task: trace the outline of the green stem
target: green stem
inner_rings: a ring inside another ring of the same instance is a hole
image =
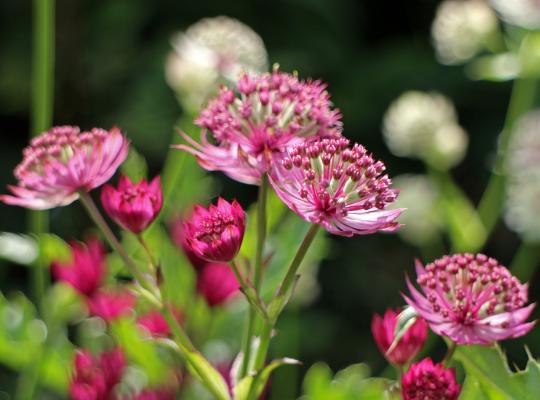
[[[52,122],[54,91],[54,40],[55,34],[54,30],[55,20],[55,0],[33,0],[33,27],[32,84],[31,129],[31,135],[36,136],[50,128]],[[45,267],[43,258],[39,257],[33,270],[33,287],[36,304],[40,307],[47,284],[47,271]],[[48,214],[44,211],[29,211],[28,218],[29,231],[39,236],[48,230]]]
[[[240,286],[241,290],[248,301],[251,307],[255,309],[255,311],[259,312],[262,316],[266,318],[266,311],[265,306],[263,302],[256,291],[248,283],[245,278],[240,271],[238,266],[234,260],[230,261],[230,266]]]
[[[457,347],[457,345],[455,342],[451,341],[448,345],[447,353],[445,355],[442,361],[445,366],[448,367],[450,364],[453,356]]]
[[[499,139],[499,144],[492,174],[485,190],[481,198],[478,208],[479,215],[488,235],[493,230],[502,211],[504,202],[505,190],[505,177],[504,173],[505,159],[511,137],[513,130],[514,124],[519,117],[532,107],[534,101],[536,89],[536,81],[531,78],[519,78],[514,82],[504,127]]]
[[[154,258],[152,253],[148,245],[141,234],[139,233],[140,234],[136,234],[137,239],[142,248],[144,249],[147,256],[149,262],[154,270],[158,267],[158,264]]]
[[[268,177],[264,174],[261,178],[258,194],[257,209],[257,236],[256,249],[254,261],[254,286],[257,296],[259,295],[263,274],[263,270],[262,261],[267,229],[267,217],[266,208],[268,189]],[[252,338],[254,333],[257,313],[254,307],[250,307],[247,320],[242,343],[243,351],[243,358],[240,373],[241,378],[245,376],[248,372],[251,355]]]
[[[110,245],[118,254],[122,259],[140,285],[153,292],[153,288],[149,286],[146,280],[143,276],[134,262],[130,257],[125,249],[118,240],[102,216],[88,192],[80,191],[79,193],[81,201],[90,216],[99,229],[101,230],[105,238]]]
[[[523,282],[529,281],[533,277],[540,260],[540,243],[531,243],[523,242],[516,253],[510,267],[511,273]]]

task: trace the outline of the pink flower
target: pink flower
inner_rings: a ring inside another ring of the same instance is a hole
[[[436,334],[448,337],[458,344],[483,344],[524,335],[533,328],[535,322],[525,322],[531,313],[535,305],[525,306],[528,299],[528,284],[523,285],[503,266],[494,259],[481,254],[456,254],[438,259],[424,267],[420,262],[416,262],[417,281],[423,293],[419,292],[407,277],[407,282],[411,297],[404,296],[405,300],[427,321],[430,327]]]
[[[198,270],[197,278],[197,290],[206,300],[210,307],[219,306],[225,303],[238,293],[240,286],[234,274],[227,264],[210,263]]]
[[[184,229],[186,241],[191,250],[199,257],[212,262],[226,262],[230,261],[235,257],[239,250],[242,242],[245,229],[245,214],[241,206],[235,201],[229,203],[225,200],[219,197],[217,206],[211,204],[207,210],[199,205],[195,206],[190,219],[186,220],[184,224]]]
[[[128,290],[117,290],[101,289],[88,299],[87,303],[89,310],[92,315],[97,316],[108,322],[112,321],[128,314],[131,312],[135,304],[135,297]]]
[[[330,136],[340,136],[340,111],[331,109],[330,95],[326,90],[326,85],[318,81],[303,81],[293,74],[289,74],[274,70],[273,72],[257,76],[243,75],[237,84],[238,97],[230,88],[222,88],[217,98],[210,101],[206,109],[201,112],[196,122],[202,129],[201,138],[201,145],[186,135],[183,135],[190,145],[181,145],[175,147],[194,154],[202,168],[211,171],[221,171],[233,179],[248,184],[259,184],[262,174],[267,172],[287,145],[297,143],[301,138],[315,135]],[[217,144],[211,144],[207,137],[208,131],[212,132],[212,141]]]
[[[443,364],[434,364],[430,358],[426,358],[420,362],[413,364],[403,376],[401,380],[402,394],[404,400],[457,400],[460,393],[461,387],[456,381],[454,369],[448,369],[444,368]]]
[[[100,286],[106,273],[106,268],[104,250],[102,244],[95,238],[88,241],[86,245],[75,242],[70,243],[72,254],[72,261],[65,263],[56,261],[51,264],[51,272],[54,279],[67,283],[84,296],[92,296]]]
[[[402,213],[402,209],[385,210],[386,206],[395,200],[398,192],[390,188],[391,182],[387,175],[381,176],[386,166],[380,161],[375,161],[362,145],[356,144],[351,148],[347,139],[343,138],[334,139],[317,137],[308,139],[302,144],[290,147],[284,157],[269,174],[271,184],[282,201],[302,218],[312,223],[321,225],[331,233],[344,236],[351,236],[355,234],[369,234],[378,231],[394,231],[400,226],[396,219]]]
[[[160,388],[158,389],[148,389],[141,392],[134,397],[134,400],[176,400],[176,390],[167,388]]]
[[[184,221],[182,218],[178,218],[171,224],[171,236],[172,240],[178,248],[180,248],[185,255],[191,263],[194,268],[197,269],[207,264],[207,261],[198,256],[192,249],[186,240],[184,229]]]
[[[424,319],[418,318],[402,337],[392,351],[388,352],[394,341],[397,319],[399,312],[388,308],[382,318],[377,313],[373,317],[371,327],[372,333],[379,349],[389,362],[402,366],[410,362],[418,353],[421,349],[427,337],[427,325]]]
[[[154,178],[150,184],[145,179],[134,185],[127,176],[121,176],[116,190],[112,185],[105,185],[101,192],[101,198],[102,204],[105,210],[110,217],[123,228],[136,234],[143,231],[154,221],[161,209],[163,200],[161,188],[160,177]]]
[[[70,383],[69,390],[70,398],[74,400],[106,400],[115,398],[113,392],[115,387],[121,380],[126,363],[123,353],[117,348],[107,352],[103,352],[99,357],[95,357],[89,352],[85,350],[78,350],[75,357],[73,375]]]
[[[150,334],[155,337],[165,337],[171,335],[171,331],[168,323],[161,313],[157,311],[152,311],[140,316],[137,321],[138,325],[144,329]],[[183,324],[184,320],[184,315],[179,309],[171,308],[172,313],[180,324]]]
[[[111,178],[119,166],[127,158],[129,142],[115,126],[109,131],[95,127],[89,132],[80,132],[79,127],[67,126],[54,127],[32,140],[29,147],[25,148],[23,152],[24,159],[15,169],[14,174],[18,181],[18,186],[8,186],[13,195],[0,195],[0,200],[7,204],[16,205],[32,209],[48,209],[72,203],[79,197],[78,191],[89,191],[101,185]]]

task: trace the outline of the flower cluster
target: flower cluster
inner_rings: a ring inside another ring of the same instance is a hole
[[[184,135],[191,146],[181,145],[176,147],[195,155],[201,167],[211,171],[221,171],[233,179],[248,184],[258,184],[261,178],[279,158],[286,147],[301,142],[302,138],[315,135],[335,137],[340,135],[341,115],[338,110],[332,109],[329,95],[324,84],[319,81],[304,81],[293,75],[276,70],[271,73],[257,76],[246,74],[237,82],[238,96],[232,89],[224,87],[216,98],[210,101],[206,109],[201,112],[196,122],[202,129],[201,144]],[[208,131],[212,133],[213,145],[208,138]]]
[[[342,138],[329,138],[315,137],[299,145],[289,147],[282,160],[269,174],[270,182],[280,199],[305,220],[322,226],[331,233],[344,236],[373,233],[377,231],[394,231],[400,226],[396,219],[401,213],[401,209],[385,210],[385,207],[395,201],[398,191],[390,188],[391,182],[387,175],[382,175],[386,166],[380,161],[375,161],[362,145],[354,144],[351,148],[349,140]]]
[[[438,259],[424,267],[419,261],[416,265],[417,282],[420,286],[423,294],[416,289],[407,278],[407,282],[411,297],[404,296],[407,303],[414,308],[428,323],[431,329],[437,334],[448,337],[458,344],[484,344],[524,335],[533,328],[535,322],[525,322],[534,308],[534,304],[526,306],[528,298],[528,286],[522,284],[503,266],[494,259],[481,254],[456,254]]]
[[[461,389],[460,385],[456,381],[454,369],[447,369],[441,364],[434,364],[430,357],[412,365],[405,375],[401,378],[401,392],[404,400],[457,400]]]
[[[39,210],[52,208],[69,204],[79,197],[79,191],[89,191],[103,184],[110,179],[117,169],[127,156],[128,152],[128,141],[116,126],[109,131],[97,128],[82,133],[78,127],[72,126],[59,126],[51,129],[32,140],[29,147],[25,148],[23,152],[24,159],[15,169],[14,174],[18,181],[18,185],[9,187],[14,196],[10,195],[1,195],[0,200],[6,203]]]

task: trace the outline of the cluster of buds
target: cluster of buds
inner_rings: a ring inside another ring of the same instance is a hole
[[[412,365],[407,372],[401,379],[401,391],[403,400],[457,400],[461,390],[460,386],[456,381],[455,373],[454,369],[448,369],[444,367],[442,363],[434,364],[430,358],[426,358],[420,362]]]

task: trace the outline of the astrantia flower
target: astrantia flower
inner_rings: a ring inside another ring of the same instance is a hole
[[[171,335],[171,331],[167,321],[161,313],[157,311],[152,311],[140,316],[137,320],[137,324],[144,329],[154,337],[163,337]],[[183,324],[184,316],[181,311],[175,308],[171,308],[172,313],[176,319],[180,324]]]
[[[457,254],[438,259],[424,267],[420,262],[416,263],[417,282],[420,286],[423,293],[417,290],[407,277],[407,282],[411,297],[404,296],[405,300],[427,321],[430,327],[436,334],[448,337],[458,344],[484,344],[524,335],[532,329],[535,323],[526,321],[535,305],[526,305],[528,298],[528,284],[522,284],[503,266],[494,259],[481,254]]]
[[[91,314],[99,317],[108,322],[110,322],[122,316],[129,314],[132,310],[135,304],[136,300],[133,294],[126,290],[101,289],[88,299],[87,304]]]
[[[446,369],[442,363],[434,364],[430,358],[426,358],[420,362],[413,364],[403,376],[401,380],[402,394],[404,400],[457,400],[461,390],[460,386],[456,381],[454,369]]]
[[[383,126],[384,137],[389,148],[395,155],[422,159],[426,162],[439,168],[448,168],[457,164],[463,159],[468,143],[468,138],[464,130],[458,123],[455,108],[449,99],[437,93],[429,93],[410,91],[403,94],[390,105],[384,117]]]
[[[191,110],[198,110],[209,95],[214,94],[219,84],[236,82],[242,72],[260,73],[267,70],[267,53],[263,42],[259,35],[246,25],[235,19],[223,16],[212,18],[205,18],[188,28],[186,32],[176,34],[171,41],[174,50],[167,59],[166,68],[167,82],[178,94],[183,106]]]
[[[395,201],[398,192],[390,187],[391,182],[387,175],[381,175],[386,166],[380,161],[375,161],[363,146],[358,144],[349,147],[349,141],[344,138],[333,139],[316,137],[310,139],[299,145],[290,147],[283,159],[270,173],[270,181],[280,199],[305,220],[322,226],[331,233],[344,236],[373,233],[377,231],[394,231],[400,226],[396,219],[401,214],[402,209],[385,210],[386,206]]]
[[[114,349],[110,351],[102,353],[99,357],[95,357],[89,352],[85,350],[78,350],[75,357],[73,375],[69,387],[70,398],[74,400],[99,400],[112,399],[115,386],[120,382],[126,363],[123,353],[118,349]]]
[[[439,6],[432,27],[432,35],[434,44],[438,59],[445,64],[456,64],[464,62],[468,60],[482,50],[488,37],[494,33],[497,28],[497,17],[495,13],[485,1],[481,0],[470,0],[466,1],[454,0],[445,0]]]
[[[197,271],[197,290],[206,300],[209,306],[213,307],[221,305],[230,300],[233,296],[239,292],[240,285],[231,269],[227,264],[213,263],[209,263]]]
[[[8,186],[13,195],[0,195],[0,200],[7,204],[16,205],[32,209],[48,209],[69,204],[79,197],[78,191],[88,191],[101,185],[111,178],[119,166],[125,159],[128,153],[128,142],[118,128],[114,127],[109,131],[98,128],[94,128],[87,132],[80,132],[79,127],[67,126],[55,127],[32,140],[29,147],[25,148],[23,152],[24,159],[15,169],[14,174],[18,181],[18,186]]]
[[[155,178],[149,183],[144,179],[135,185],[127,176],[121,176],[117,188],[110,185],[105,185],[101,192],[101,198],[102,204],[106,212],[114,221],[127,230],[137,234],[145,230],[154,220],[161,209],[163,200],[162,196],[161,185],[159,176]]]
[[[410,362],[418,353],[421,349],[427,337],[427,325],[424,319],[419,316],[414,323],[406,332],[392,350],[388,352],[395,339],[395,330],[399,313],[389,308],[382,318],[379,314],[374,314],[371,326],[372,333],[378,347],[381,352],[389,362],[399,365],[404,365]]]
[[[217,205],[210,205],[208,210],[199,205],[195,206],[192,215],[184,224],[185,238],[192,251],[198,256],[208,261],[215,262],[226,262],[230,261],[235,257],[239,250],[242,242],[245,229],[245,213],[241,206],[235,201],[229,203],[225,200],[219,197]]]
[[[514,25],[534,30],[540,27],[540,2],[537,0],[490,0],[489,2],[498,13],[504,21]]]
[[[101,285],[103,279],[106,273],[105,255],[102,244],[96,239],[92,239],[85,245],[76,242],[70,243],[72,255],[72,261],[65,263],[56,261],[51,264],[51,272],[54,279],[67,283],[84,296],[88,297],[93,295]]]
[[[208,263],[208,261],[204,260],[193,251],[191,247],[187,242],[184,230],[184,218],[177,218],[172,224],[170,230],[171,238],[174,243],[184,254],[188,259],[194,268],[198,269],[202,267]]]
[[[276,70],[271,73],[258,76],[243,75],[237,85],[238,94],[228,88],[222,88],[217,98],[210,101],[208,107],[200,113],[196,123],[202,128],[201,145],[185,135],[184,136],[191,146],[181,145],[177,147],[195,155],[202,168],[212,171],[221,171],[233,179],[248,184],[258,184],[261,178],[279,158],[285,147],[299,142],[301,138],[316,135],[336,137],[340,135],[341,115],[338,110],[332,109],[329,95],[324,84],[319,81],[300,81],[297,76]],[[208,130],[212,135],[212,140],[208,140]]]

